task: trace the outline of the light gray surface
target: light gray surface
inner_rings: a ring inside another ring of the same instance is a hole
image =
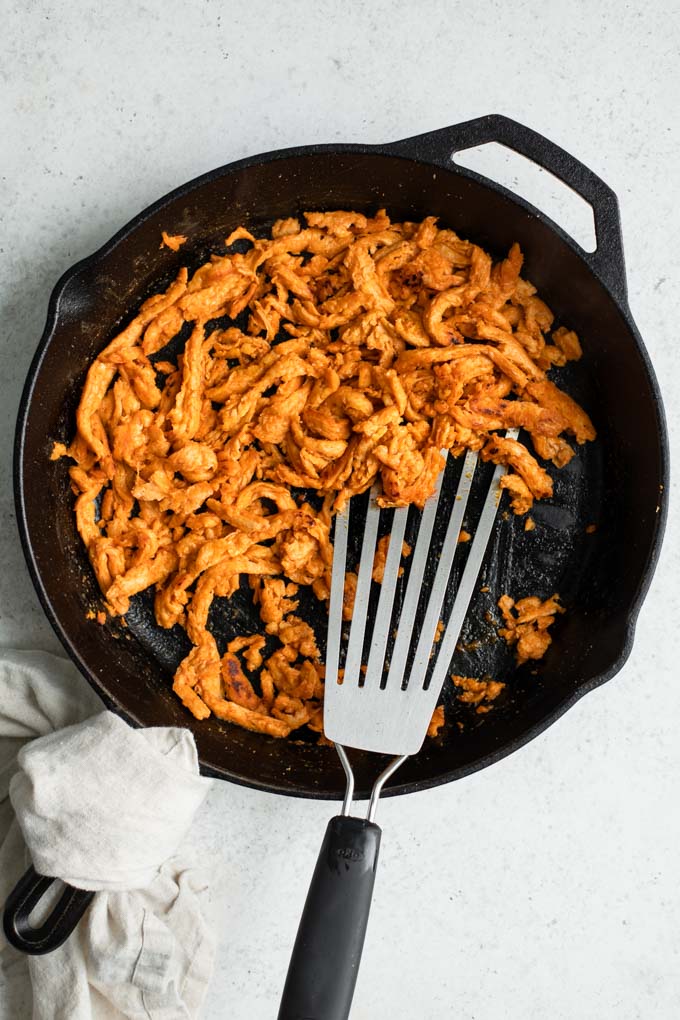
[[[26,575],[15,532],[10,489],[11,435],[22,382],[42,326],[50,288],[65,268],[101,244],[136,212],[172,187],[210,168],[258,151],[308,142],[391,140],[488,112],[505,112],[553,138],[607,180],[621,200],[632,310],[661,378],[675,450],[680,434],[678,347],[678,123],[680,22],[677,5],[595,3],[351,3],[264,3],[109,3],[96,12],[86,3],[15,5],[4,0],[0,68],[0,236],[2,501],[0,639],[5,646],[58,649]],[[678,775],[680,764],[677,612],[680,538],[677,517],[672,515],[662,561],[641,616],[634,653],[618,679],[586,698],[548,732],[511,758],[457,785],[382,804],[378,818],[385,830],[381,867],[353,1016],[357,1020],[591,1020],[669,1020],[680,1015],[680,916]],[[219,784],[200,817],[195,839],[214,864],[213,904],[222,946],[204,1017],[272,1020],[304,894],[330,806],[275,798]],[[567,200],[544,176],[540,195],[567,216]]]

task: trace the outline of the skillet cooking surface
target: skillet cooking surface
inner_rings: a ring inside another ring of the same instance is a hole
[[[196,722],[171,691],[171,674],[190,646],[181,628],[166,632],[154,625],[151,594],[137,595],[125,622],[113,619],[103,626],[85,618],[88,610],[101,608],[101,597],[75,527],[66,463],[47,460],[53,442],[72,438],[77,403],[88,365],[147,295],[161,289],[185,263],[192,272],[212,251],[223,251],[223,239],[240,222],[262,235],[274,219],[310,209],[352,208],[369,213],[384,205],[394,219],[439,215],[442,223],[501,258],[516,239],[525,254],[524,271],[561,323],[578,331],[585,351],[581,361],[553,371],[550,377],[586,407],[598,431],[598,440],[581,447],[567,468],[550,471],[556,485],[553,499],[538,502],[531,513],[537,528],[524,532],[524,519],[500,513],[452,668],[457,673],[505,680],[508,686],[491,713],[483,717],[456,701],[453,685],[446,684],[447,724],[442,734],[402,767],[398,784],[386,792],[404,792],[462,776],[510,752],[539,732],[582,694],[618,671],[630,648],[635,615],[655,558],[663,515],[659,487],[665,478],[663,421],[654,382],[632,320],[561,231],[534,210],[468,172],[450,172],[390,153],[340,146],[274,154],[221,169],[179,190],[140,216],[99,253],[74,268],[57,286],[50,307],[47,328],[25,391],[17,438],[16,478],[18,515],[30,570],[48,615],[72,657],[110,705],[135,724],[189,726],[195,734],[204,772],[273,791],[334,798],[344,789],[344,776],[332,748],[317,746],[313,737],[281,742],[215,720]],[[497,598],[506,592],[514,597],[559,593],[568,611],[552,627],[554,641],[543,662],[515,668],[512,654],[496,636]],[[252,633],[262,627],[246,586],[231,599],[215,601],[209,624],[221,649],[236,634]],[[353,754],[359,794],[364,796],[380,766],[374,755]],[[326,613],[310,594],[299,610],[314,626],[323,646]],[[161,230],[190,236],[178,254],[158,247]],[[461,460],[449,464],[445,490],[454,490]],[[483,493],[490,466],[479,469],[474,493]],[[473,497],[465,525],[473,531],[477,501]],[[466,549],[461,548],[456,570],[463,566]]]

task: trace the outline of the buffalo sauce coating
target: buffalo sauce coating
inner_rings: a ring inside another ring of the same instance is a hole
[[[322,602],[329,597],[332,550],[330,534],[332,515],[379,479],[381,507],[424,505],[443,466],[442,448],[457,456],[469,449],[510,469],[501,482],[517,515],[553,492],[545,461],[562,468],[595,432],[586,412],[546,377],[552,368],[582,356],[578,336],[564,327],[553,330],[553,315],[521,272],[523,257],[517,244],[496,264],[482,248],[439,226],[435,217],[396,224],[383,209],[371,218],[357,212],[313,212],[276,222],[269,237],[257,238],[241,226],[226,241],[226,247],[190,275],[184,267],[166,291],[152,296],[90,366],[77,412],[77,432],[69,448],[55,443],[52,457],[69,456],[76,520],[110,614],[125,615],[133,595],[154,586],[156,620],[161,627],[183,626],[193,646],[174,677],[174,691],[197,718],[217,717],[280,738],[305,725],[322,734],[323,669],[313,629],[297,615],[299,588],[307,585]],[[245,579],[262,620],[262,633],[235,638],[221,656],[207,623],[213,599],[232,595]],[[550,640],[546,630],[558,607],[530,618],[527,599],[504,606],[506,638],[515,644],[519,662],[537,656]],[[481,710],[491,702],[468,685],[460,696]],[[386,547],[378,546],[373,579],[381,581]],[[183,330],[183,353],[172,357],[166,347]],[[177,251],[185,237],[164,233],[163,243]],[[527,443],[504,437],[504,430],[521,427]],[[353,576],[348,576],[345,613],[351,615]],[[300,488],[318,493],[315,505],[298,495]],[[265,634],[277,645],[264,659]],[[432,723],[433,733],[444,723],[439,708]],[[232,324],[214,328],[223,316]]]

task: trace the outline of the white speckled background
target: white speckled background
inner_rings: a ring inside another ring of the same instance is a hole
[[[680,18],[677,4],[574,0],[570,3],[327,2],[157,2],[95,6],[79,2],[14,4],[3,0],[0,48],[0,368],[1,502],[0,641],[6,646],[59,649],[30,585],[15,532],[11,490],[11,440],[20,389],[42,327],[51,286],[70,263],[92,252],[146,204],[200,172],[258,151],[311,142],[392,140],[489,112],[506,113],[542,132],[582,159],[614,188],[621,202],[631,307],[661,379],[675,452],[680,441],[680,360],[678,355],[680,100]],[[640,620],[634,653],[618,678],[592,694],[519,754],[460,783],[382,805],[383,851],[371,922],[353,1010],[353,1020],[672,1020],[680,1015],[680,907],[678,778],[680,774],[680,646],[677,635],[680,527],[672,509],[663,556]],[[196,845],[214,863],[213,906],[222,946],[204,1014],[207,1019],[273,1020],[292,940],[329,805],[279,799],[220,783],[199,818]],[[573,229],[581,229],[561,188],[526,177],[531,194]],[[512,183],[518,173],[496,158],[494,167]]]

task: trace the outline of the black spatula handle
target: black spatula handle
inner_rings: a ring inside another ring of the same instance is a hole
[[[381,832],[378,826],[368,820],[338,815],[330,820],[320,851],[297,934],[277,1020],[348,1020],[363,947],[375,879]]]
[[[40,875],[31,865],[7,898],[3,918],[4,933],[9,943],[22,952],[32,955],[42,955],[57,949],[72,933],[94,897],[95,892],[77,889],[66,884],[61,896],[45,921],[37,929],[30,924],[29,916],[56,879]]]

